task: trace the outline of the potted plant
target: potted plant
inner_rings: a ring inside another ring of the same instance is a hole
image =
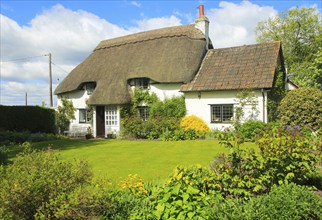
[[[91,127],[88,127],[87,130],[87,134],[85,136],[86,139],[90,139],[93,138],[92,131]]]

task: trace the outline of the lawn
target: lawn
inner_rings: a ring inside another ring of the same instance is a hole
[[[112,179],[116,181],[127,176],[129,174],[137,174],[145,180],[148,181],[164,179],[168,176],[177,165],[187,165],[200,164],[207,167],[215,157],[217,155],[224,152],[229,152],[229,149],[222,147],[217,140],[206,140],[184,141],[173,142],[151,141],[108,140],[56,140],[58,141],[42,142],[33,144],[37,149],[46,148],[49,144],[55,150],[59,150],[62,160],[73,161],[80,159],[87,160],[93,170],[95,176],[104,176]],[[253,144],[247,143],[247,147],[253,147]]]

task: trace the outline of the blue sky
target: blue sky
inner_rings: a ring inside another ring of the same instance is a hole
[[[274,16],[281,12],[297,6],[302,7],[316,6],[321,13],[321,0],[305,1],[284,0],[256,1],[128,1],[38,1],[31,1],[1,0],[1,24],[0,28],[1,36],[1,70],[0,105],[24,105],[25,92],[28,92],[28,105],[40,105],[43,101],[48,104],[48,57],[43,56],[51,51],[53,58],[53,79],[54,87],[76,66],[84,60],[101,40],[108,39],[133,33],[159,28],[193,23],[198,14],[197,6],[201,4],[205,5],[205,12],[210,21],[210,36],[215,47],[228,47],[256,43],[255,29],[258,21]],[[27,58],[16,61],[20,58]]]

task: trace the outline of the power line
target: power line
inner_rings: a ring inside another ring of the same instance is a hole
[[[47,55],[37,55],[39,56],[35,56],[20,58],[10,60],[2,61],[0,62],[21,62],[26,60],[42,57]]]
[[[51,63],[66,73],[70,73],[68,71],[64,70],[64,69],[53,62],[51,62]]]

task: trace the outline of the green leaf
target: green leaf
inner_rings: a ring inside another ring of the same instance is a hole
[[[201,191],[189,185],[187,189],[187,193],[192,194],[197,194]]]

